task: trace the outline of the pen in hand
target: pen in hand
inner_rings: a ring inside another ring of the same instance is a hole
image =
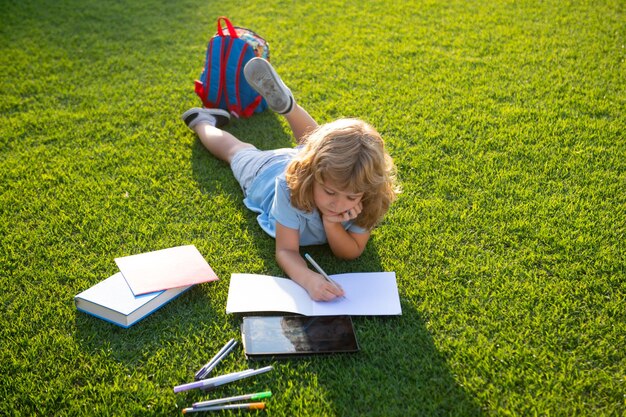
[[[344,290],[333,280],[329,277],[326,273],[307,252],[303,255],[319,273],[330,283],[336,288],[342,291]]]

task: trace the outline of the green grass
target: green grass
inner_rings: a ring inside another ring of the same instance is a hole
[[[345,116],[361,117],[380,129],[396,162],[404,191],[358,261],[336,261],[324,245],[310,251],[331,273],[381,269],[396,272],[404,315],[392,318],[356,317],[355,324],[362,351],[358,355],[275,362],[274,372],[219,390],[217,397],[271,389],[275,394],[264,414],[275,416],[561,415],[614,416],[626,414],[626,116],[626,15],[622,1],[438,1],[296,2],[104,1],[3,2],[0,17],[0,256],[0,399],[0,415],[176,415],[191,402],[208,397],[199,393],[174,394],[171,387],[189,381],[196,370],[231,337],[238,337],[240,317],[224,314],[231,272],[282,274],[273,258],[274,244],[241,203],[241,193],[227,166],[211,157],[178,118],[185,109],[200,104],[193,92],[193,80],[199,76],[206,44],[220,14],[257,31],[270,41],[273,63],[299,99],[321,123]],[[217,282],[200,285],[127,331],[75,311],[72,296],[116,272],[114,258],[184,244],[195,244],[221,279]],[[264,148],[287,146],[293,143],[283,119],[269,112],[233,123],[229,131]],[[239,349],[219,367],[225,373],[248,365]]]

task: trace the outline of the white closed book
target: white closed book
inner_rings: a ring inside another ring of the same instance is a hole
[[[189,285],[135,296],[131,290],[123,275],[119,272],[75,296],[75,302],[77,309],[125,328],[127,328],[164,305],[193,286]]]

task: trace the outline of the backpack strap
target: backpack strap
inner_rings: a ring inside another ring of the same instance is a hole
[[[243,117],[250,117],[257,109],[260,105],[264,98],[260,95],[258,95],[252,103],[242,110],[242,113],[241,113]]]
[[[232,42],[226,62],[226,71],[231,77],[231,79],[227,79],[225,84],[226,94],[226,100],[228,109],[238,117],[243,116],[243,111],[241,101],[240,83],[243,77],[243,68],[246,51],[251,47],[244,41],[238,40],[233,42]]]
[[[233,40],[226,59],[226,73],[230,78],[225,79],[225,96],[228,110],[237,117],[250,117],[261,103],[264,98],[251,88],[245,79],[243,71],[245,64],[256,55],[249,44],[241,39]],[[256,98],[245,107],[242,106],[244,102],[249,102],[251,94]]]
[[[223,57],[230,41],[228,37],[214,36],[209,42],[206,56],[206,60],[203,72],[200,79],[195,81],[195,91],[201,99],[205,107],[210,108],[217,108],[222,99],[225,81],[225,66],[223,63]]]
[[[220,37],[230,36],[230,37],[234,38],[238,38],[237,32],[236,31],[234,27],[228,18],[224,16],[220,16],[217,20],[217,32]],[[225,35],[222,28],[221,21],[225,23],[228,30],[228,35]]]

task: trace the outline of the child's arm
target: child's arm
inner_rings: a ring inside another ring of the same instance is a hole
[[[364,233],[357,233],[346,231],[341,223],[331,221],[323,218],[324,227],[329,245],[334,255],[340,258],[349,260],[358,258],[361,255],[365,248],[370,236],[369,230]]]
[[[360,256],[364,250],[370,236],[370,230],[363,233],[356,233],[345,230],[341,222],[348,221],[356,218],[361,213],[363,206],[360,200],[355,206],[341,214],[332,216],[322,215],[323,224],[329,245],[334,255],[340,258],[347,259],[354,259]]]
[[[343,291],[327,281],[323,276],[309,269],[306,262],[299,253],[299,234],[298,230],[288,228],[276,222],[276,259],[279,265],[290,278],[306,289],[313,300],[320,301],[328,301],[344,295]]]

